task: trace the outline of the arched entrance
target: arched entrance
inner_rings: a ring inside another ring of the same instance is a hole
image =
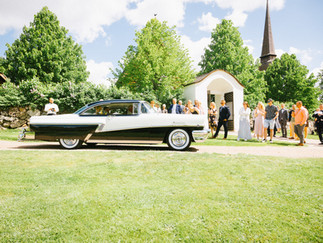
[[[231,74],[223,70],[215,70],[211,72],[198,77],[196,79],[194,82],[186,86],[184,90],[184,95],[187,100],[189,99],[194,100],[196,99],[202,101],[202,106],[206,114],[210,102],[214,101],[219,108],[220,102],[222,99],[226,100],[227,104],[231,111],[231,116],[229,120],[229,130],[239,130],[239,111],[242,106],[243,100],[243,92],[244,86]]]

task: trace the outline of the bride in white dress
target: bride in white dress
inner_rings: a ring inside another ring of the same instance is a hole
[[[236,140],[244,139],[245,141],[253,139],[252,138],[250,127],[250,115],[251,111],[249,107],[248,102],[244,101],[243,106],[240,110],[239,113],[240,117],[239,124],[238,139]]]

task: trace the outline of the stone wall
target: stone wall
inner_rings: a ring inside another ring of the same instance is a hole
[[[40,110],[34,109],[29,108],[31,107],[15,107],[5,110],[0,110],[0,129],[5,128],[16,128],[21,127],[25,125],[29,126],[29,120],[31,116],[37,116],[41,114]]]

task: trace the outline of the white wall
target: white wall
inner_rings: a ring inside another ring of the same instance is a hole
[[[215,95],[218,110],[220,105],[220,100],[224,99],[224,93],[233,91],[234,101],[234,107],[232,112],[230,113],[234,114],[234,130],[238,132],[239,126],[239,111],[242,106],[243,100],[243,87],[239,84],[235,78],[228,73],[220,70],[218,70],[211,73],[199,83],[193,84],[185,87],[184,91],[184,95],[187,101],[189,99],[193,101],[197,99],[202,102],[202,106],[206,117],[207,115],[208,106],[207,101],[207,91],[210,90],[212,95],[212,93]]]

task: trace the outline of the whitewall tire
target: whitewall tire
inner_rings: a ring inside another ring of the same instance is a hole
[[[167,139],[167,143],[169,147],[175,150],[180,151],[187,149],[190,145],[191,143],[191,139],[189,135],[185,130],[181,129],[173,129],[168,135]]]
[[[59,142],[61,146],[62,147],[66,149],[75,149],[80,148],[83,142],[84,141],[82,141],[78,139],[59,139]]]

